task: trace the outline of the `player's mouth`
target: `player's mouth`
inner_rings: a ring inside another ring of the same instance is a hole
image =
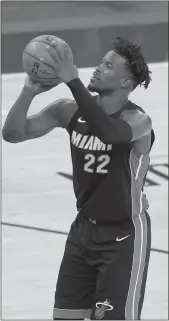
[[[97,72],[94,72],[92,78],[90,79],[96,79],[100,80],[100,78]]]

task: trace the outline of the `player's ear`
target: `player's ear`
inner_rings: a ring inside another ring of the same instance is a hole
[[[132,86],[132,82],[130,78],[124,78],[126,79],[121,79],[121,87],[125,89],[133,87]]]

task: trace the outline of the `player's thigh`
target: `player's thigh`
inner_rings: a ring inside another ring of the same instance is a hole
[[[105,264],[100,270],[97,281],[96,300],[94,307],[92,311],[91,319],[121,320],[130,319],[140,319],[141,310],[143,302],[148,265],[150,252],[151,240],[150,241],[151,236],[150,221],[148,215],[144,213],[133,219],[133,228],[129,237],[120,242],[116,242],[115,245],[114,250],[105,257]]]
[[[56,287],[54,309],[54,318],[80,319],[80,316],[89,317],[89,311],[92,307],[94,303],[94,296],[96,284],[96,272],[93,268],[86,264],[83,254],[82,249],[79,248],[78,239],[74,228],[72,228],[67,240],[63,257],[60,268]]]

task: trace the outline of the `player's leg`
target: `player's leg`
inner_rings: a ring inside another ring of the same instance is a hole
[[[134,218],[132,224],[133,228],[128,230],[124,229],[121,229],[121,235],[117,229],[117,234],[114,238],[114,242],[112,248],[109,245],[109,249],[103,259],[105,264],[100,265],[100,271],[97,282],[96,301],[93,309],[92,310],[91,319],[119,320],[123,320],[127,319],[132,320],[136,320],[140,319],[145,289],[150,251],[151,236],[150,225],[150,220],[147,213],[142,213],[142,214]],[[121,241],[116,241],[117,235]],[[123,239],[125,236],[130,235],[130,236]]]
[[[96,281],[96,275],[95,270],[91,267],[87,265],[83,257],[83,250],[79,246],[78,237],[76,229],[76,221],[72,225],[66,244],[63,259],[60,268],[56,287],[54,308],[53,313],[53,319],[69,319],[78,320],[90,317],[91,309],[94,303],[93,295],[95,291]]]

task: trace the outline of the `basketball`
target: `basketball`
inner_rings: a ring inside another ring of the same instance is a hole
[[[24,71],[29,75],[30,75],[32,79],[41,83],[45,85],[57,85],[62,82],[61,81],[57,76],[56,72],[52,66],[52,59],[46,48],[46,44],[50,46],[55,50],[52,46],[51,39],[57,41],[55,42],[61,46],[66,43],[65,41],[55,36],[49,35],[42,35],[33,39],[28,43],[24,49],[22,56],[22,63]]]

